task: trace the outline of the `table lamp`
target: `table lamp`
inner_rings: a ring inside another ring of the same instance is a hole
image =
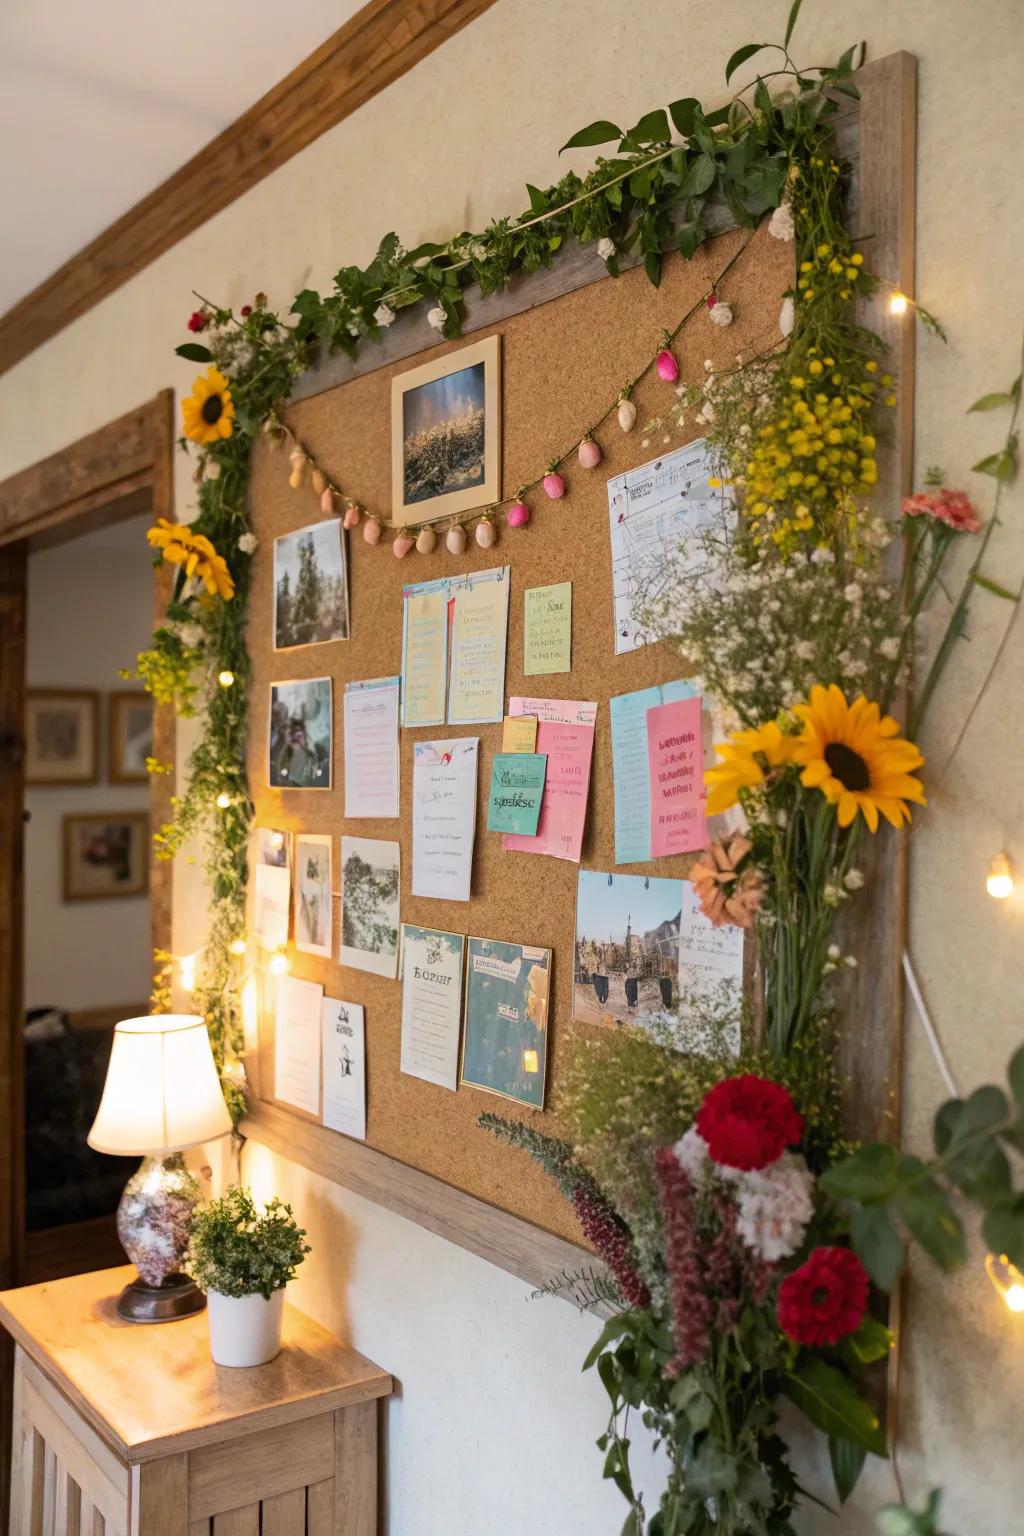
[[[191,1218],[200,1195],[198,1182],[185,1166],[182,1151],[229,1133],[232,1124],[218,1079],[205,1022],[200,1016],[167,1014],[127,1019],[117,1024],[101,1102],[87,1139],[94,1151],[114,1155],[142,1155],[142,1163],[125,1187],[117,1212],[117,1232],[122,1245],[139,1274],[123,1291],[116,1306],[120,1316],[132,1322],[167,1322],[203,1310],[205,1297],[181,1269],[187,1247]]]

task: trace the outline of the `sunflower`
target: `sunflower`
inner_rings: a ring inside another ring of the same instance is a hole
[[[201,375],[195,379],[191,395],[185,398],[182,403],[184,433],[190,439],[204,445],[212,444],[232,436],[234,411],[228,379],[214,366],[210,366],[205,377]]]
[[[147,541],[155,548],[161,550],[165,561],[184,567],[187,577],[198,576],[211,596],[216,595],[227,601],[233,597],[235,588],[232,576],[224,559],[204,535],[194,533],[190,527],[160,518],[157,524],[147,531]]]
[[[879,812],[896,828],[911,820],[909,802],[926,805],[923,786],[913,774],[925,761],[915,744],[899,736],[899,723],[889,715],[882,716],[877,704],[860,695],[851,703],[834,683],[827,688],[815,684],[808,703],[795,706],[794,711],[804,727],[796,742],[795,761],[802,766],[801,782],[808,787],[819,788],[836,808],[840,827],[849,827],[860,811],[872,833],[878,829]]]
[[[716,814],[736,805],[741,790],[756,788],[765,783],[769,771],[782,767],[792,761],[796,739],[783,734],[778,724],[772,721],[758,727],[734,732],[726,743],[716,745],[715,750],[724,761],[705,772],[705,783],[708,789],[706,809],[708,814]]]

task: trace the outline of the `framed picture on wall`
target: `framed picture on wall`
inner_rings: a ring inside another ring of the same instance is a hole
[[[105,812],[96,814],[71,814],[63,816],[63,898],[65,902],[106,898],[125,898],[145,895],[147,890],[149,842],[149,818],[146,812]]]
[[[501,432],[500,337],[495,335],[397,376],[392,379],[392,521],[401,526],[417,525],[485,506],[501,498]]]
[[[331,788],[333,747],[332,724],[332,689],[330,677],[273,682],[270,691],[268,782],[272,788]]]
[[[97,783],[98,776],[99,693],[93,690],[58,689],[29,689],[26,701],[25,777],[27,785],[83,785]]]
[[[340,520],[331,518],[274,539],[274,649],[281,650],[348,638],[349,626],[345,533]]]
[[[108,775],[110,783],[123,784],[148,782],[146,759],[152,756],[153,722],[153,700],[148,694],[137,691],[111,692],[109,699],[108,742]]]

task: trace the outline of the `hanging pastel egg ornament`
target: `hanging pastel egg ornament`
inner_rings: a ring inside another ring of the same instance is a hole
[[[311,474],[311,482],[315,493],[322,498],[327,488],[327,484],[324,476],[322,472],[319,468],[314,468]]]
[[[371,545],[375,545],[379,543],[382,532],[382,527],[379,521],[376,517],[370,516],[364,525],[363,530],[363,536],[365,541]]]
[[[582,468],[590,470],[596,467],[601,461],[603,455],[599,444],[588,434],[581,442],[578,449],[578,460]]]
[[[392,547],[394,556],[399,559],[404,558],[413,548],[415,544],[415,540],[411,535],[405,534],[400,534],[394,539]]]
[[[661,380],[668,383],[674,383],[678,380],[679,372],[677,360],[668,346],[663,346],[657,355],[656,364],[658,375]]]
[[[620,398],[617,410],[617,417],[620,428],[625,434],[631,432],[635,426],[637,416],[636,407],[628,396],[624,394]]]
[[[353,529],[359,524],[361,516],[361,510],[359,506],[355,504],[349,504],[346,508],[343,519],[343,526],[347,529]]]
[[[290,453],[291,471],[289,479],[290,488],[297,489],[303,484],[307,463],[306,455],[301,448],[296,447]]]
[[[510,506],[507,513],[507,523],[510,528],[521,528],[526,526],[530,519],[530,509],[522,499],[517,499]]]
[[[545,494],[551,499],[560,499],[566,494],[566,487],[564,479],[557,472],[555,465],[551,465],[544,476],[542,484]]]
[[[448,552],[455,556],[461,555],[466,547],[467,538],[465,529],[461,525],[455,524],[448,529],[445,542]]]
[[[706,305],[711,321],[720,327],[726,327],[733,322],[733,311],[729,304],[718,300],[716,295],[712,293],[707,298]]]
[[[437,545],[437,536],[435,530],[429,526],[425,526],[420,531],[416,539],[415,546],[418,553],[425,555],[433,553]]]
[[[494,525],[489,516],[484,516],[475,528],[475,538],[479,547],[486,549],[491,547],[496,543],[497,534]]]

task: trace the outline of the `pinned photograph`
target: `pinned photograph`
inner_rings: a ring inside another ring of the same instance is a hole
[[[461,1082],[536,1109],[543,1109],[545,1090],[547,1034],[551,965],[551,950],[498,941],[469,937]]]
[[[341,843],[342,878],[341,883],[342,929],[339,963],[390,978],[396,978],[398,962],[400,845],[396,842],[342,836]]]
[[[290,838],[288,832],[281,830],[258,826],[255,830],[256,844],[256,864],[287,869],[289,865]]]
[[[332,763],[332,694],[330,677],[271,683],[269,738],[269,783],[272,788],[306,788],[327,789],[331,787]]]
[[[331,836],[301,833],[296,835],[294,870],[295,896],[295,944],[299,951],[331,958],[332,948]]]
[[[95,815],[64,815],[63,820],[64,865],[63,870],[63,898],[65,902],[103,898],[124,898],[146,895],[147,889],[149,838],[149,818],[145,812],[118,813],[108,812]]]
[[[641,1023],[646,1015],[672,1008],[678,1000],[680,929],[684,890],[683,880],[580,870],[578,881],[573,998],[573,1019],[586,1023],[607,1026]]]
[[[25,781],[29,786],[62,784],[79,785],[96,783],[98,776],[98,727],[99,693],[91,690],[30,689],[26,697],[25,762]]]
[[[392,381],[392,521],[399,526],[419,524],[479,507],[500,499],[500,337],[496,335],[395,377]]]
[[[340,520],[331,519],[304,527],[274,540],[274,649],[282,650],[349,638],[349,621],[345,534]]]
[[[111,692],[109,699],[109,742],[108,775],[110,783],[148,783],[147,760],[153,756],[153,699],[147,694],[135,691]]]

